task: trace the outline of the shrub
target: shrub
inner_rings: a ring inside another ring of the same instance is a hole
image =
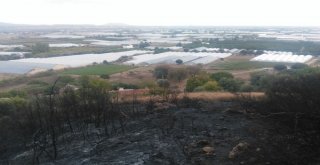
[[[187,92],[191,92],[195,90],[194,89],[198,87],[203,85],[210,80],[209,76],[207,74],[203,73],[203,74],[198,75],[194,77],[192,77],[187,80],[186,89]]]
[[[219,84],[215,81],[208,81],[208,82],[203,85],[205,86],[203,86],[206,91],[216,91],[220,89]]]

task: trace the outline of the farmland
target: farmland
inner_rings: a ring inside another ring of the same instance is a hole
[[[0,109],[0,133],[0,164],[12,163],[21,164],[37,161],[41,164],[55,163],[66,164],[144,164],[140,162],[151,164],[277,164],[279,160],[284,160],[284,164],[292,164],[296,159],[286,160],[278,157],[285,155],[291,158],[296,158],[291,151],[279,150],[278,147],[300,149],[300,139],[319,136],[314,134],[314,129],[304,129],[305,120],[291,113],[306,114],[305,107],[316,113],[319,101],[319,78],[318,43],[311,41],[298,42],[301,38],[313,40],[319,35],[319,31],[311,29],[307,32],[303,30],[295,33],[310,33],[311,38],[289,32],[280,28],[273,29],[205,27],[117,27],[113,28],[101,26],[61,29],[35,29],[24,32],[0,33],[0,54],[3,58],[0,62]],[[274,130],[279,130],[273,123],[287,122],[282,120],[299,121],[292,130],[293,122],[280,129],[289,128],[283,136]],[[297,136],[295,145],[283,143],[283,138]],[[233,158],[233,154],[242,145],[244,152]],[[277,122],[272,121],[274,115],[283,115],[283,112],[290,114],[277,118]],[[54,158],[53,154],[56,146],[58,156]],[[288,37],[298,41],[285,41]],[[16,57],[12,55],[17,52],[22,55]],[[273,138],[275,134],[279,136],[279,140]],[[318,125],[318,117],[313,126]],[[304,149],[311,146],[303,144]],[[308,152],[301,150],[300,155]],[[298,97],[291,97],[293,92]],[[27,144],[35,145],[30,148]]]
[[[148,51],[143,51],[135,50],[133,51],[115,52],[109,53],[97,54],[91,53],[93,54],[82,54],[78,55],[62,56],[58,57],[42,58],[26,58],[24,59],[14,60],[15,62],[34,63],[48,64],[55,65],[64,65],[68,67],[77,67],[89,65],[95,63],[101,63],[106,60],[106,61],[111,62],[115,61],[121,57],[124,56],[131,56],[141,54],[148,53]]]
[[[104,64],[99,64],[101,65],[94,65],[81,68],[78,68],[68,69],[62,72],[62,74],[80,75],[111,75],[117,73],[123,72],[134,68],[133,66],[125,65]]]
[[[214,67],[219,68],[225,70],[248,70],[252,69],[267,68],[271,68],[279,63],[262,62],[252,61],[224,61],[226,62],[221,62],[215,65],[213,65]]]

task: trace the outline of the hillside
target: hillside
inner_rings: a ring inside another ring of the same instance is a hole
[[[199,108],[187,108],[177,107],[173,104],[157,103],[155,108],[157,111],[149,113],[144,113],[140,112],[140,115],[127,121],[123,130],[119,129],[120,125],[116,125],[115,133],[105,138],[103,130],[89,125],[90,129],[82,137],[82,132],[76,130],[74,133],[61,135],[58,142],[58,159],[52,162],[56,164],[108,164],[112,165],[137,164],[197,164],[219,164],[223,165],[234,164],[267,164],[272,163],[272,159],[268,157],[270,148],[264,148],[264,144],[259,141],[259,133],[266,132],[257,119],[251,119],[241,111],[237,110],[236,104],[231,102],[207,103],[204,102],[199,104]],[[30,150],[21,153],[17,155],[9,162],[13,164],[19,164],[31,161],[34,153]],[[39,153],[39,164],[48,164],[53,161],[44,153]],[[241,145],[245,145],[238,151],[234,150]]]

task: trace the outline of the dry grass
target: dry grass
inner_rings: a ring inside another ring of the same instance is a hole
[[[192,93],[181,94],[180,93],[179,98],[181,98],[184,96],[186,96],[192,99],[199,99],[209,101],[226,101],[236,99],[238,96],[239,95],[255,97],[263,97],[265,94],[261,92],[257,92],[243,93],[238,93],[236,94],[228,92],[194,92]]]
[[[111,75],[109,81],[112,82],[132,84],[137,85],[142,85],[143,83],[154,82],[155,82],[152,71],[153,71],[154,67],[152,66],[148,66],[144,67],[141,67],[133,69],[120,73],[118,73]]]
[[[18,75],[12,74],[0,73],[0,81],[13,78],[17,76]]]
[[[191,93],[181,93],[178,95],[178,99],[182,99],[183,97],[187,97],[191,99],[197,99],[207,101],[231,101],[237,99],[239,95],[246,97],[248,97],[261,98],[265,96],[265,94],[261,92],[245,92],[234,94],[235,93],[225,92],[193,92]],[[154,101],[163,101],[163,97],[158,95],[156,96],[137,96],[135,97],[131,96],[123,97],[119,98],[119,101],[128,102],[132,102],[133,97],[137,102],[147,102],[151,99]]]

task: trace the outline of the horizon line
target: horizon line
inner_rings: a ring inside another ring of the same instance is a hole
[[[44,24],[36,23],[38,24],[30,23],[22,23],[4,22],[0,22],[0,26],[4,25],[21,26],[95,26],[99,27],[106,26],[114,26],[141,27],[298,27],[300,28],[305,27],[320,28],[320,25],[192,25],[188,24],[182,25],[141,25],[122,23],[111,23],[99,24],[81,23],[66,24],[62,23]]]

